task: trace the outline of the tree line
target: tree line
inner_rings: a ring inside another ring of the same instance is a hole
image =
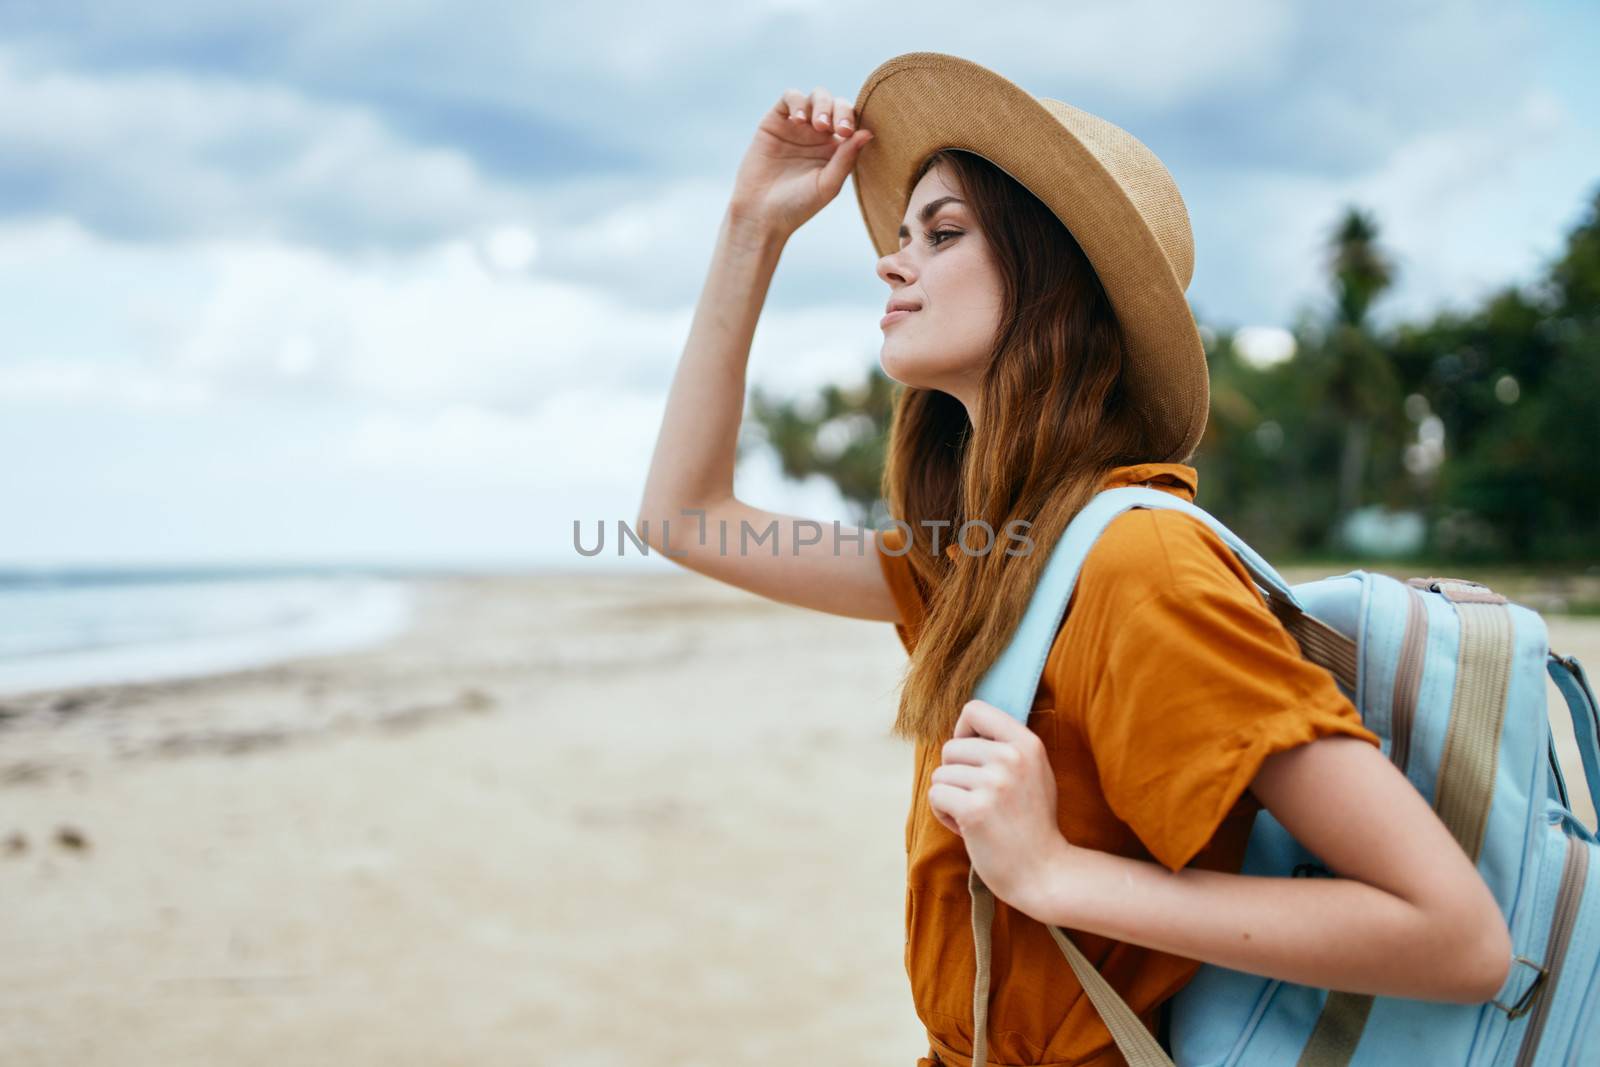
[[[1436,561],[1583,564],[1600,563],[1600,192],[1598,186],[1559,252],[1530,285],[1503,285],[1467,311],[1449,310],[1382,329],[1373,323],[1372,309],[1397,280],[1372,213],[1347,207],[1329,233],[1324,267],[1330,296],[1325,311],[1302,313],[1290,329],[1292,354],[1273,363],[1261,360],[1241,334],[1202,325],[1213,399],[1206,433],[1191,461],[1200,474],[1200,503],[1269,557],[1338,557],[1371,552],[1375,543],[1357,520],[1378,520],[1380,529],[1398,530],[1391,555]],[[875,364],[864,381],[796,398],[777,398],[753,388],[739,452],[770,447],[788,478],[823,475],[836,485],[860,525],[879,526],[889,519],[879,488],[895,384]]]

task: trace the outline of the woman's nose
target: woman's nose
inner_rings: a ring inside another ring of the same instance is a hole
[[[900,251],[879,258],[877,274],[885,281],[897,280],[903,283],[911,282],[914,271],[901,259]]]

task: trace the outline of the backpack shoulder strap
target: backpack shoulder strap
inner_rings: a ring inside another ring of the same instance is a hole
[[[1135,485],[1102,490],[1072,519],[1054,548],[1010,643],[976,686],[974,697],[1001,708],[1020,722],[1026,723],[1050,649],[1058,632],[1084,559],[1112,519],[1133,507],[1181,510],[1209,526],[1228,545],[1266,594],[1299,611],[1301,607],[1286,582],[1259,554],[1207,511],[1190,502],[1165,491]]]
[[[1600,709],[1583,667],[1576,658],[1549,652],[1547,656],[1547,670],[1567,703],[1573,726],[1575,740],[1588,789],[1596,807],[1600,807]],[[1555,766],[1559,774],[1559,762]]]
[[[1062,620],[1082,564],[1093,544],[1115,516],[1136,506],[1184,511],[1207,525],[1221,537],[1267,594],[1303,615],[1303,610],[1289,587],[1271,566],[1221,523],[1200,507],[1162,490],[1129,486],[1102,490],[1073,518],[1053,549],[1011,641],[975,688],[975,697],[999,707],[1025,725],[1033,703],[1043,667]],[[1048,927],[1126,1060],[1135,1067],[1170,1067],[1173,1061],[1159,1041],[1060,927]],[[987,1067],[987,1011],[994,898],[974,868],[968,868],[976,965],[973,999],[973,1067]]]

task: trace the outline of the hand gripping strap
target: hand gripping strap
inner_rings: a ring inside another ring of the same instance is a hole
[[[1120,487],[1099,492],[1073,519],[1054,548],[1013,637],[975,689],[974,696],[1001,708],[1025,725],[1050,650],[1080,570],[1090,548],[1115,516],[1135,507],[1179,509],[1206,523],[1234,551],[1279,615],[1293,617],[1295,635],[1305,648],[1309,635],[1338,652],[1341,660],[1353,659],[1353,643],[1306,614],[1283,578],[1247,544],[1205,510],[1164,491],[1139,487]],[[1059,927],[1050,926],[1050,932],[1131,1067],[1170,1067],[1172,1061],[1140,1019]],[[968,868],[976,965],[973,999],[974,1048],[971,1067],[987,1067],[987,1010],[990,988],[990,950],[994,897],[974,869]]]
[[[1084,559],[1109,522],[1120,513],[1135,507],[1162,508],[1182,511],[1205,523],[1224,540],[1268,596],[1296,614],[1304,612],[1283,578],[1244,541],[1202,508],[1162,490],[1131,486],[1102,490],[1073,518],[1057,543],[1011,641],[974,689],[974,697],[1001,708],[1022,723],[1027,720],[1050,648],[1060,625]]]

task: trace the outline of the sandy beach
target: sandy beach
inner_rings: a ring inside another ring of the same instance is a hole
[[[903,974],[904,823],[911,779],[910,746],[888,736],[903,653],[891,627],[778,605],[691,573],[438,579],[420,583],[416,626],[383,646],[200,679],[61,690],[0,699],[0,1061],[8,1065],[564,1065],[568,1067],[827,1062],[908,1066],[927,1048]],[[1549,616],[1553,646],[1600,667],[1600,620]],[[1581,782],[1563,709],[1553,703],[1570,782]]]

